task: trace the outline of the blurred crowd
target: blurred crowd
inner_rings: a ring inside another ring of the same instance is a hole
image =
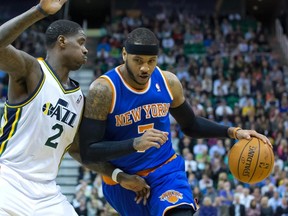
[[[139,17],[123,15],[117,17],[105,26],[106,35],[100,38],[97,47],[87,47],[95,50],[95,60],[92,64],[96,79],[106,71],[122,62],[121,52],[123,41],[129,31],[142,25],[153,30],[159,39],[161,47],[158,60],[158,64],[161,69],[175,73],[182,83],[186,97],[196,114],[228,126],[237,126],[247,129],[254,129],[270,138],[275,155],[275,166],[271,175],[264,181],[253,185],[245,184],[237,181],[229,171],[227,153],[235,141],[230,139],[195,139],[185,136],[173,118],[171,116],[171,131],[173,147],[177,153],[183,156],[185,160],[185,166],[191,189],[201,205],[198,215],[221,216],[236,215],[235,210],[239,215],[256,216],[279,216],[288,215],[288,184],[287,169],[288,145],[287,141],[288,131],[288,69],[283,63],[282,55],[275,50],[271,43],[274,38],[272,29],[267,29],[261,23],[249,18],[244,19],[238,14],[221,17],[198,17],[188,13],[182,13],[162,9],[155,17],[148,17],[143,14]],[[101,181],[101,176],[80,166],[78,183],[72,203],[79,215],[85,216],[106,215],[118,215],[107,203],[103,195]],[[15,46],[31,53],[36,56],[44,56],[41,47],[44,43],[42,29],[32,29],[24,34],[16,41]]]

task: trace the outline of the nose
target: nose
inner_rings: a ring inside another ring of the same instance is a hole
[[[84,47],[83,50],[83,54],[87,55],[88,53],[88,51],[86,47]]]
[[[144,72],[148,72],[150,69],[148,64],[146,63],[142,65],[140,69],[140,70]]]

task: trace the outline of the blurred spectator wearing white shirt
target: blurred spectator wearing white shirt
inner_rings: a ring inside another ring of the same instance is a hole
[[[186,173],[189,169],[190,166],[190,169],[194,172],[198,171],[197,170],[197,163],[193,158],[193,154],[189,152],[186,156],[185,159],[185,169]]]
[[[244,205],[247,210],[250,206],[251,201],[254,199],[254,196],[250,194],[250,192],[249,188],[245,188],[243,189],[243,193],[240,197],[240,203]]]

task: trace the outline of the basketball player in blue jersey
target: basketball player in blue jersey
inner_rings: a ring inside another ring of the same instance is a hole
[[[22,51],[15,48],[11,44],[19,35],[31,25],[49,15],[58,12],[67,0],[41,0],[38,5],[0,26],[0,69],[9,74],[8,99],[5,104],[3,117],[1,121],[0,140],[0,216],[29,216],[33,215],[38,216],[46,215],[61,216],[65,215],[70,216],[77,215],[73,207],[61,193],[55,181],[59,166],[63,156],[67,151],[74,138],[82,116],[84,101],[84,97],[77,82],[69,78],[69,72],[79,69],[87,60],[87,49],[85,48],[86,36],[78,24],[67,20],[57,20],[49,26],[46,33],[47,59],[37,59]]]
[[[253,136],[260,138],[267,144],[271,145],[267,137],[252,130],[244,130],[232,127],[229,128],[195,115],[191,107],[185,100],[181,83],[173,73],[162,70],[156,66],[159,43],[154,33],[145,28],[137,28],[128,34],[122,52],[123,64],[106,73],[91,84],[87,97],[83,119],[80,128],[80,151],[83,162],[87,164],[93,164],[99,167],[97,171],[103,175],[103,189],[106,200],[123,216],[191,216],[199,208],[194,200],[190,186],[188,182],[184,168],[184,161],[182,157],[176,154],[172,147],[170,130],[169,113],[176,119],[185,134],[194,138],[227,137],[241,139],[249,139]],[[122,180],[124,173],[142,176],[151,188],[144,202],[135,201],[135,193],[122,187],[118,182]],[[151,136],[150,142],[144,141],[147,136]]]

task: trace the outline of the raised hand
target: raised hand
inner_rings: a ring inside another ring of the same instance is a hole
[[[168,138],[168,133],[155,129],[148,129],[143,135],[139,137],[134,139],[134,141],[133,145],[134,149],[138,151],[143,152],[148,149],[152,147],[160,148],[167,140]]]
[[[39,4],[39,5],[45,13],[49,14],[50,15],[54,14],[60,10],[67,0],[41,0]]]
[[[130,175],[123,172],[122,172],[120,173],[119,173],[117,178],[120,185],[124,188],[128,190],[134,191],[136,193],[135,200],[138,205],[143,199],[143,203],[145,206],[150,195],[150,187],[143,178],[137,175]]]

